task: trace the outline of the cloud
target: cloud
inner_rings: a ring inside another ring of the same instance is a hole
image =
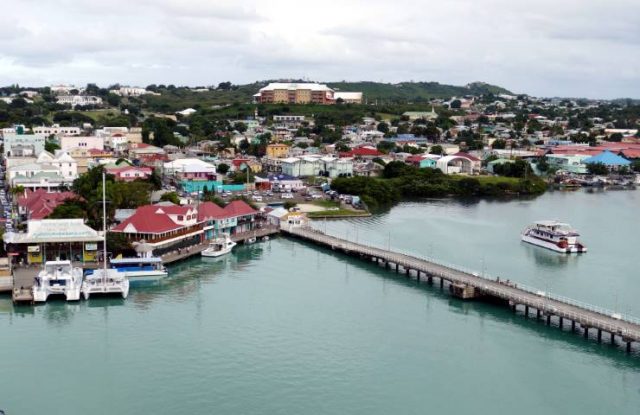
[[[7,83],[40,85],[52,82],[82,83],[86,82],[135,84],[164,83],[199,85],[229,80],[238,83],[261,79],[309,77],[317,80],[432,81],[461,84],[481,80],[535,95],[593,96],[597,97],[640,96],[640,46],[639,3],[634,0],[612,0],[605,2],[590,0],[539,0],[534,4],[504,0],[451,0],[444,2],[405,0],[326,0],[322,2],[303,0],[111,0],[107,2],[71,0],[21,0],[4,10],[4,22],[0,29],[0,76]]]

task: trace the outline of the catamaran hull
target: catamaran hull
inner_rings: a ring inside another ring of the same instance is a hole
[[[551,250],[555,252],[568,254],[575,253],[587,253],[587,247],[570,246],[572,245],[563,248],[554,243],[542,240],[538,238],[533,237],[526,235],[522,235],[522,241],[533,245]]]

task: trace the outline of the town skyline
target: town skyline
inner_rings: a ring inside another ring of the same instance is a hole
[[[443,4],[417,4],[412,1],[401,0],[392,6],[382,1],[331,1],[320,4],[279,0],[265,4],[252,0],[235,2],[194,0],[183,2],[172,0],[128,2],[117,0],[104,4],[85,4],[76,1],[54,0],[44,3],[28,0],[12,6],[0,31],[0,77],[6,84],[39,85],[70,83],[81,85],[92,82],[104,85],[118,83],[143,86],[149,84],[203,85],[227,81],[243,84],[262,79],[306,79],[386,82],[429,81],[457,85],[480,81],[501,86],[514,92],[545,97],[640,98],[640,73],[638,69],[638,30],[634,17],[640,6],[628,0],[620,0],[610,3],[541,0],[535,8],[502,0],[484,0],[472,3],[457,0]],[[415,14],[421,8],[428,12]]]

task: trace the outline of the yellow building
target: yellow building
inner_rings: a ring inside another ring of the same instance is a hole
[[[284,158],[288,156],[289,148],[289,146],[285,144],[269,144],[266,148],[266,155],[270,158]]]

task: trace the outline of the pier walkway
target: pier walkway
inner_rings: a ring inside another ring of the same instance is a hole
[[[169,252],[161,256],[162,260],[164,264],[170,264],[201,253],[205,249],[209,246],[210,241],[205,241],[207,242]],[[234,242],[245,243],[251,238],[259,239],[279,233],[279,228],[274,226],[268,226],[260,229],[253,230],[248,232],[240,233],[231,236],[231,238]]]
[[[436,277],[443,288],[445,282],[449,284],[449,289],[454,295],[464,299],[487,297],[492,297],[501,300],[515,311],[520,307],[528,318],[533,311],[537,318],[546,317],[547,324],[551,324],[552,316],[556,319],[560,328],[564,327],[565,320],[571,323],[572,330],[576,331],[576,324],[579,324],[585,337],[589,337],[589,329],[594,330],[598,341],[602,341],[602,332],[609,332],[611,344],[615,343],[616,336],[626,344],[626,348],[630,353],[632,342],[640,342],[640,319],[541,291],[515,283],[485,278],[477,273],[426,259],[352,242],[329,235],[309,227],[283,227],[282,232],[365,260],[383,264],[388,268],[395,268],[396,273],[402,271],[408,275],[415,275],[418,280],[424,278],[431,284]]]

